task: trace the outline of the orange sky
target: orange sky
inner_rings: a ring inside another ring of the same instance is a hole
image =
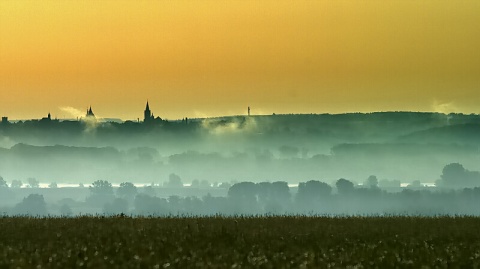
[[[480,113],[480,1],[423,0],[313,1],[191,1],[0,1],[0,113],[13,119],[42,117],[50,111],[59,118],[71,117],[75,108],[84,111],[90,104],[98,116],[131,119],[140,118],[147,98],[155,115],[170,119],[247,113],[246,109],[249,104],[254,114],[288,113],[335,113],[359,111],[405,110]]]

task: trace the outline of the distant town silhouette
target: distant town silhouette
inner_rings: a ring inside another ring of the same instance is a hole
[[[159,123],[163,120],[159,117],[155,117],[151,110],[150,109],[148,101],[147,100],[146,106],[144,112],[144,117],[143,122],[146,123],[150,124],[155,122]],[[77,120],[84,120],[82,119],[91,120],[95,120],[97,119],[93,111],[91,105],[86,111],[85,116],[83,117],[77,118]],[[48,117],[44,117],[39,120],[41,122],[49,122],[54,121],[58,122],[60,120],[56,119],[52,119],[50,111],[47,116]],[[2,123],[6,124],[10,122],[8,116],[2,116]]]
[[[78,117],[75,119],[65,119],[61,120],[57,118],[53,119],[52,118],[50,111],[47,116],[37,120],[38,119],[23,120],[29,122],[39,122],[43,124],[57,123],[65,121],[91,121],[114,122],[125,122],[129,123],[134,121],[128,120],[124,121],[117,119],[98,119],[93,111],[92,106],[90,106],[83,117]],[[167,121],[158,116],[155,117],[153,113],[150,108],[149,102],[147,100],[144,111],[144,116],[142,121],[138,117],[137,123],[143,122],[141,123],[148,125],[161,125]],[[1,123],[5,125],[11,123],[8,116],[2,116],[2,120]],[[183,124],[188,124],[188,117],[185,117],[180,120]],[[248,105],[247,111],[247,115],[251,117],[251,109]],[[21,120],[17,120],[13,122],[24,122]]]

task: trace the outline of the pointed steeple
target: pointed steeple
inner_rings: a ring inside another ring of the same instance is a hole
[[[89,109],[87,109],[87,112],[86,117],[95,117],[95,116],[92,110],[91,105]]]
[[[144,113],[144,122],[151,122],[153,119],[153,114],[150,109],[149,107],[149,103],[147,99],[146,107]]]

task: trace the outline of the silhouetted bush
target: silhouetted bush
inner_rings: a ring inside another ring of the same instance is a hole
[[[19,203],[15,206],[14,211],[15,214],[19,215],[42,216],[47,215],[46,203],[45,202],[43,195],[37,194],[31,194],[25,198]]]

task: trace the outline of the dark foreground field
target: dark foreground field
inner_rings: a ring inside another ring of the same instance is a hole
[[[368,268],[430,268],[478,268],[480,264],[480,218],[466,218],[371,217],[367,218],[285,217],[234,218],[130,218],[125,217],[99,218],[91,217],[69,218],[47,218],[41,219],[0,217],[0,268],[68,268],[79,267],[102,268],[176,268],[198,267],[221,268],[281,268],[290,267],[341,268],[345,267]]]

